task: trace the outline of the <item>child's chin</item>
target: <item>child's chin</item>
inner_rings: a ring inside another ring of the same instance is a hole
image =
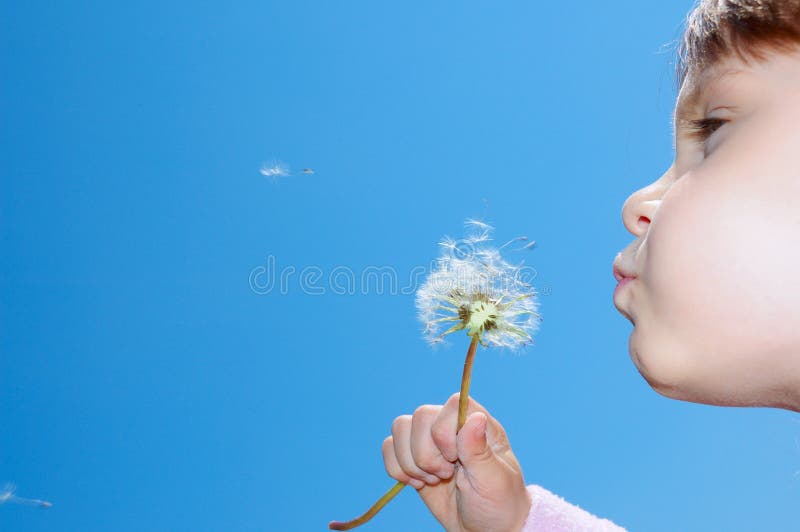
[[[646,335],[640,330],[635,330],[631,335],[629,343],[629,355],[638,371],[655,392],[664,397],[676,400],[718,406],[775,406],[756,399],[757,393],[753,393],[744,386],[736,387],[730,385],[731,379],[716,379],[708,373],[713,369],[706,366],[698,359],[678,345],[660,344],[641,341]]]
[[[657,378],[658,372],[656,369],[657,365],[652,362],[652,359],[648,360],[646,352],[639,343],[640,330],[635,328],[631,333],[629,337],[629,355],[631,360],[640,374],[652,388],[662,395],[666,395],[667,385]]]
[[[629,338],[629,356],[640,374],[653,389],[662,396],[686,401],[686,388],[691,378],[691,363],[682,356],[680,347],[664,338],[659,338],[655,332],[648,330],[646,324],[642,324],[634,329]]]

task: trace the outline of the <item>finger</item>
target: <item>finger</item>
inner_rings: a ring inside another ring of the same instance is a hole
[[[457,438],[459,461],[463,467],[464,475],[458,475],[457,482],[459,489],[471,489],[484,496],[490,496],[494,493],[506,493],[509,488],[509,481],[514,478],[514,470],[494,452],[488,442],[488,437],[489,418],[482,412],[477,412],[469,415]]]
[[[472,476],[479,476],[492,473],[492,469],[496,469],[497,463],[495,455],[487,441],[487,432],[488,418],[483,412],[477,412],[469,415],[464,426],[457,436],[457,443],[459,460]]]
[[[382,451],[385,468],[389,476],[401,482],[411,485],[417,489],[419,489],[424,486],[423,482],[417,479],[413,479],[404,472],[400,466],[396,458],[392,436],[388,436],[383,442],[382,447]]]
[[[428,474],[417,466],[414,461],[411,451],[410,443],[412,415],[404,415],[396,418],[392,425],[392,430],[393,442],[396,458],[402,470],[410,477],[424,482]]]
[[[445,459],[452,463],[456,461],[457,455],[456,435],[459,394],[453,394],[445,403],[442,409],[439,413],[431,428],[432,438],[435,444],[438,448]]]
[[[445,459],[453,463],[458,457],[457,441],[456,434],[460,393],[455,393],[447,400],[434,423],[431,429],[433,439]],[[500,423],[488,413],[489,412],[479,403],[470,396],[467,409],[467,416],[476,412],[483,412],[488,418],[488,442],[496,452],[508,447],[508,440],[504,429]]]
[[[412,457],[415,465],[428,474],[425,480],[428,484],[436,484],[441,479],[449,479],[454,472],[454,465],[445,458],[432,439],[431,428],[442,407],[441,405],[423,405],[416,409],[412,419],[410,445]]]

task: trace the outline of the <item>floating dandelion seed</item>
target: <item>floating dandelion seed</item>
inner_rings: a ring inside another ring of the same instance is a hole
[[[277,182],[280,178],[290,176],[289,166],[280,161],[274,160],[263,165],[259,171],[263,176],[272,178],[273,182]]]
[[[20,497],[15,494],[16,490],[16,486],[12,483],[6,483],[4,487],[0,492],[0,505],[7,503],[15,503],[19,504],[39,506],[43,508],[50,508],[53,504],[43,500],[26,498]]]
[[[473,362],[479,344],[516,349],[531,342],[540,320],[535,288],[520,279],[521,267],[512,265],[501,258],[500,249],[528,237],[516,237],[499,248],[490,247],[492,227],[484,222],[470,219],[466,221],[468,236],[459,242],[447,237],[440,242],[442,253],[434,269],[417,292],[416,303],[419,317],[425,325],[424,334],[431,343],[441,342],[444,336],[462,330],[471,337],[462,375],[456,433],[465,425]],[[367,522],[375,515],[405,487],[405,483],[397,481],[365,514],[348,522],[330,521],[329,530],[349,530]]]

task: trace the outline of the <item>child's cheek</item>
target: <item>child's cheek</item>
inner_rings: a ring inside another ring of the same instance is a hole
[[[749,176],[737,175],[735,167],[716,174],[710,164],[705,171],[686,174],[674,184],[664,197],[651,225],[645,244],[640,301],[648,306],[639,313],[649,316],[650,323],[643,324],[642,332],[649,331],[649,338],[671,343],[669,350],[658,349],[645,338],[639,338],[641,345],[650,345],[650,352],[638,355],[653,368],[662,368],[663,375],[654,377],[685,391],[675,393],[696,400],[706,391],[718,398],[726,393],[722,388],[745,385],[735,380],[763,366],[766,357],[781,356],[795,341],[794,348],[800,347],[796,325],[800,316],[800,292],[797,275],[786,270],[787,244],[798,239],[800,227],[778,227],[773,207],[773,199],[762,187],[747,184]],[[787,295],[787,282],[794,285],[793,293]],[[798,267],[797,252],[790,252],[795,256],[793,267]],[[669,360],[653,360],[652,357],[669,357]]]
[[[712,284],[719,281],[708,271],[715,268],[716,261],[708,262],[714,255],[707,241],[708,229],[703,211],[697,197],[698,189],[691,174],[686,174],[676,181],[666,194],[650,225],[647,236],[639,252],[642,270],[638,285],[631,298],[637,320],[635,333],[636,353],[645,377],[660,392],[676,398],[685,398],[687,383],[698,370],[698,366],[707,362],[702,360],[710,327],[715,326],[716,306],[710,296],[713,290]]]
[[[710,209],[714,208],[708,200],[709,188],[699,181],[699,177],[689,173],[677,180],[664,197],[650,227],[646,242],[648,259],[644,265],[643,277],[648,289],[653,316],[685,342],[696,342],[701,340],[713,320],[708,318],[718,315],[719,284],[724,284],[720,276],[728,276],[729,261],[719,259],[726,256],[721,249],[724,244],[714,241],[712,236],[719,221]]]

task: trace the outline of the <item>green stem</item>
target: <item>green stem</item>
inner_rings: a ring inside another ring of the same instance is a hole
[[[473,363],[479,340],[479,334],[474,334],[467,353],[462,377],[459,401],[457,432],[462,428],[465,423],[467,415],[467,409],[469,401],[469,393]]]
[[[470,386],[472,367],[479,340],[479,335],[475,334],[472,338],[465,360],[460,393],[457,432],[462,428],[466,419],[466,412],[468,404],[468,394]],[[349,530],[357,527],[367,522],[375,515],[404,488],[407,484],[398,481],[395,485],[382,496],[369,510],[359,517],[347,522],[331,521],[329,524],[329,530]]]
[[[399,481],[388,491],[365,513],[362,516],[347,522],[330,521],[329,525],[329,529],[334,530],[349,530],[359,526],[367,522],[376,514],[404,488],[406,484]]]

